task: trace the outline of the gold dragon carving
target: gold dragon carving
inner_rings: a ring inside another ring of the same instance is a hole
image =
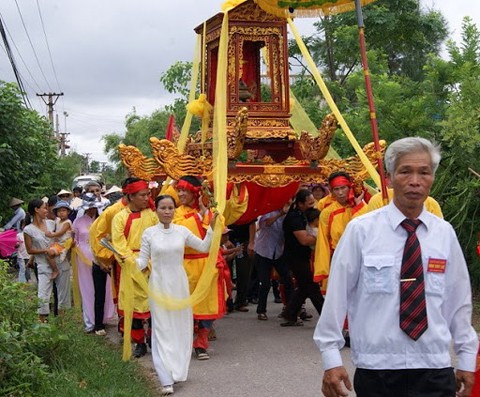
[[[186,175],[202,175],[208,178],[212,171],[212,161],[210,158],[200,157],[197,158],[187,154],[183,154],[179,153],[175,143],[165,139],[159,139],[155,137],[151,137],[150,142],[154,159],[169,177],[177,180]]]
[[[245,140],[248,128],[248,109],[245,107],[239,110],[239,111],[235,117],[234,125],[232,130],[228,132],[227,137],[227,153],[229,159],[235,159],[242,153]]]
[[[142,179],[149,181],[154,179],[154,177],[163,173],[162,169],[154,159],[146,157],[137,147],[123,144],[119,144],[119,149],[120,157],[130,174]]]
[[[323,119],[321,127],[318,129],[319,135],[316,137],[312,137],[307,131],[302,131],[299,141],[300,150],[304,158],[310,161],[316,161],[324,159],[327,154],[330,147],[331,141],[337,129],[337,120],[333,114],[329,114]]]

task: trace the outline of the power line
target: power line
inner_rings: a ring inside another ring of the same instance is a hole
[[[26,84],[30,89],[31,91],[35,91],[35,90],[25,78],[21,72],[19,70],[19,74],[21,78]],[[0,46],[7,56],[9,55],[4,47],[5,46],[0,45]],[[8,34],[8,31],[7,32]]]
[[[39,3],[39,1],[37,0],[36,2],[40,20],[47,48],[52,69],[53,69],[55,79],[58,87],[61,92],[61,88],[56,71],[53,60],[49,44],[47,37],[43,19]]]
[[[39,68],[43,77],[44,77],[46,84],[50,91],[52,91],[52,90],[43,70],[40,63],[38,56],[36,52],[29,34],[27,29],[19,6],[17,0],[15,0],[15,1],[20,18],[24,29],[33,52]]]
[[[15,47],[16,51],[29,75],[33,81],[37,88],[38,89],[33,89],[33,91],[42,91],[41,87],[40,86],[34,77],[21,54],[21,53],[14,40],[8,28],[4,21],[4,27],[10,39],[10,41],[13,45]]]
[[[6,33],[4,27],[3,19],[0,14],[0,34],[2,37],[7,55],[9,59],[18,85],[25,105],[28,108],[33,109],[31,104],[26,93],[25,87],[24,87],[22,79],[19,72],[12,52],[9,45]]]

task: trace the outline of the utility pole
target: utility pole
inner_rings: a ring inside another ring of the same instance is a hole
[[[54,106],[56,103],[59,97],[64,95],[63,91],[62,93],[51,93],[35,94],[40,97],[41,97],[44,102],[47,106],[48,116],[52,129],[53,132],[54,130],[54,120],[53,116],[54,112]],[[44,99],[48,97],[48,100]]]
[[[69,141],[67,138],[67,136],[71,134],[65,132],[63,133],[59,133],[59,148],[61,157],[66,155],[66,149],[68,149],[71,147],[68,145]],[[87,160],[88,162],[88,157]]]
[[[89,159],[91,155],[91,153],[85,153],[82,155],[84,155],[86,166],[85,165],[86,172],[84,173],[88,174],[89,172]]]
[[[67,121],[68,113],[64,111],[63,113],[64,117],[64,124],[65,128],[63,133],[58,132],[59,131],[58,120],[58,113],[57,115],[57,135],[59,143],[59,150],[60,156],[65,156],[66,154],[66,149],[69,149],[70,147],[68,144],[69,140],[67,138],[68,135],[70,135],[67,131]]]

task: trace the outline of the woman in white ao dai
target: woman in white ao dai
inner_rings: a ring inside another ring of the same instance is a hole
[[[144,270],[151,260],[151,273],[149,281],[150,290],[174,298],[186,298],[190,295],[187,276],[183,266],[183,259],[185,246],[189,246],[200,252],[208,252],[213,232],[210,226],[203,241],[184,226],[172,224],[175,206],[172,196],[163,195],[156,198],[156,208],[160,223],[155,226],[146,229],[143,234],[141,248],[137,263],[140,270]],[[163,395],[173,394],[173,382],[186,381],[192,351],[193,333],[193,317],[191,307],[180,310],[169,310],[158,305],[154,300],[150,298],[150,308],[152,319],[152,357],[155,369],[164,388]],[[211,227],[215,220],[213,217]]]

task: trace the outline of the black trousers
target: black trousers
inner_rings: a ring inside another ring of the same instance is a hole
[[[284,256],[296,280],[297,286],[287,304],[286,313],[288,321],[296,321],[297,315],[306,299],[309,298],[320,316],[323,305],[324,299],[321,293],[319,284],[313,281],[313,274],[310,268],[310,264],[309,260],[297,260],[291,256]]]
[[[292,281],[289,275],[288,267],[282,257],[274,260],[264,257],[256,253],[255,256],[255,266],[257,270],[260,285],[259,288],[259,292],[257,309],[257,313],[266,313],[267,309],[267,301],[268,295],[271,285],[271,274],[272,268],[275,268],[280,277],[281,282],[285,285],[286,300],[289,301],[293,290]]]
[[[234,304],[235,308],[239,308],[248,304],[247,295],[249,283],[252,267],[252,260],[244,249],[243,257],[239,258],[240,257],[235,257],[236,265],[237,280],[236,285],[236,295]]]
[[[453,368],[445,368],[441,369],[416,369],[394,370],[377,370],[357,369],[354,376],[354,387],[358,397],[455,397],[456,393],[456,383]]]
[[[107,273],[104,272],[98,264],[93,263],[92,268],[92,273],[94,288],[94,298],[95,330],[100,330],[105,328],[103,321],[104,317],[104,311],[106,292]]]

